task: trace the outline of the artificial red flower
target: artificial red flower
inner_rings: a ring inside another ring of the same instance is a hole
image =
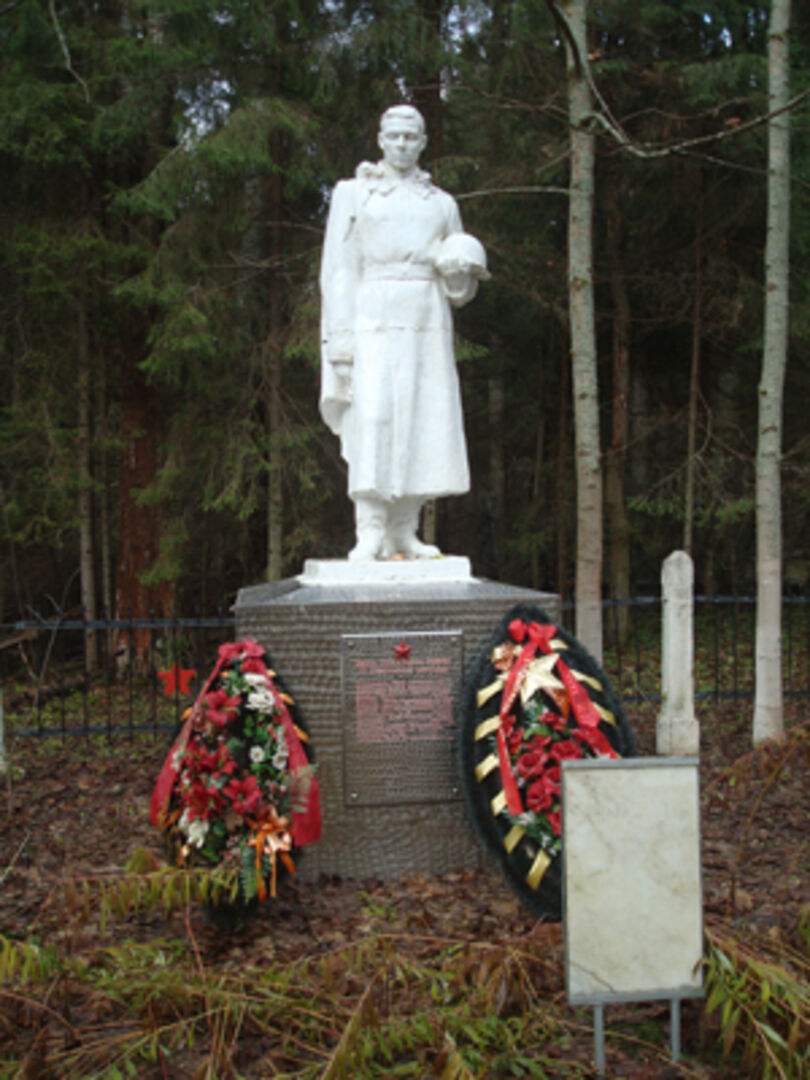
[[[547,709],[539,718],[540,722],[555,730],[562,731],[566,726],[566,718]]]
[[[218,689],[205,695],[204,702],[206,707],[204,716],[206,721],[220,728],[224,728],[231,720],[240,706],[242,700],[238,695],[232,696],[223,689]]]
[[[511,713],[502,719],[501,724],[501,729],[506,739],[507,746],[511,756],[518,754],[523,745],[523,728],[515,728],[516,720],[515,715]]]
[[[521,777],[527,780],[539,776],[544,772],[546,764],[548,760],[548,756],[545,752],[537,750],[530,750],[522,755],[518,760],[517,765],[517,771]]]
[[[549,810],[546,814],[546,818],[551,826],[552,830],[556,836],[561,836],[561,814],[559,810],[555,811]]]
[[[518,728],[507,737],[507,745],[510,753],[512,756],[519,754],[523,746],[523,737],[524,733],[522,728]]]
[[[225,802],[220,792],[214,787],[208,787],[200,778],[195,778],[186,796],[186,805],[189,811],[189,821],[197,818],[206,819],[220,812]]]
[[[243,815],[254,813],[262,798],[262,794],[255,775],[250,775],[244,779],[234,778],[223,788],[223,793],[232,799],[233,809],[238,813]]]
[[[523,642],[525,637],[527,628],[525,622],[519,619],[515,619],[510,622],[508,628],[510,634],[515,641],[519,643]]]
[[[526,795],[526,802],[528,810],[537,813],[547,810],[551,807],[553,799],[553,794],[545,785],[542,778],[535,781],[528,789]]]
[[[217,747],[216,751],[208,751],[204,743],[198,737],[190,741],[184,762],[185,766],[193,773],[215,773],[222,770],[229,772],[235,768],[235,762],[229,761],[230,755],[227,747],[223,744]]]
[[[548,746],[553,742],[552,737],[547,735],[535,734],[529,741],[527,748],[529,750],[542,752],[547,750]]]
[[[527,790],[526,799],[528,809],[535,812],[547,810],[552,806],[553,797],[560,794],[559,771],[559,765],[544,771]]]
[[[559,762],[566,760],[582,758],[584,753],[581,744],[573,739],[567,739],[554,742],[548,752],[548,757]]]

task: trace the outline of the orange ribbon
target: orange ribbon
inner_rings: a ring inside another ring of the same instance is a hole
[[[268,854],[271,864],[271,887],[270,894],[272,898],[276,898],[277,868],[277,854],[281,857],[286,867],[291,873],[295,873],[295,866],[289,853],[292,846],[292,839],[288,830],[289,823],[287,817],[279,817],[271,807],[264,818],[258,820],[249,818],[245,819],[248,825],[255,831],[248,841],[249,846],[254,846],[256,854],[255,862],[257,879],[257,894],[261,901],[266,899],[267,893],[261,868],[262,854]]]

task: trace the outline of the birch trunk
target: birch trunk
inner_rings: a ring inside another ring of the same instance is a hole
[[[577,487],[576,605],[576,636],[600,663],[602,655],[601,577],[602,573],[602,497],[592,256],[592,229],[595,159],[595,137],[588,128],[588,118],[591,111],[591,94],[582,70],[566,38],[571,157],[569,191],[568,250],[568,274]],[[585,0],[568,0],[562,7],[583,62],[587,56]]]
[[[781,491],[780,473],[783,389],[787,350],[788,314],[790,177],[789,116],[785,111],[768,122],[768,198],[765,261],[765,316],[762,372],[759,387],[759,423],[756,468],[757,569],[756,681],[753,731],[754,744],[784,734],[781,665]],[[771,112],[785,107],[789,96],[789,54],[790,0],[772,0],[768,43],[769,107]]]

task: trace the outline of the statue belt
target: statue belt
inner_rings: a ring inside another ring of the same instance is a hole
[[[429,263],[398,262],[385,264],[375,264],[364,267],[363,276],[363,281],[384,280],[434,280],[437,275],[434,266]]]

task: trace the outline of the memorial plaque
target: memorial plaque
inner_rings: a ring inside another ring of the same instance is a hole
[[[618,1001],[699,996],[702,992],[703,934],[698,763],[696,758],[638,758],[622,760],[593,759],[563,762],[564,908],[567,995],[570,1004],[601,1004]]]
[[[426,802],[446,801],[460,797],[455,752],[455,719],[459,674],[462,669],[462,631],[453,631],[342,635],[341,640],[341,664],[344,728],[344,788],[348,806],[399,805],[413,801]]]

